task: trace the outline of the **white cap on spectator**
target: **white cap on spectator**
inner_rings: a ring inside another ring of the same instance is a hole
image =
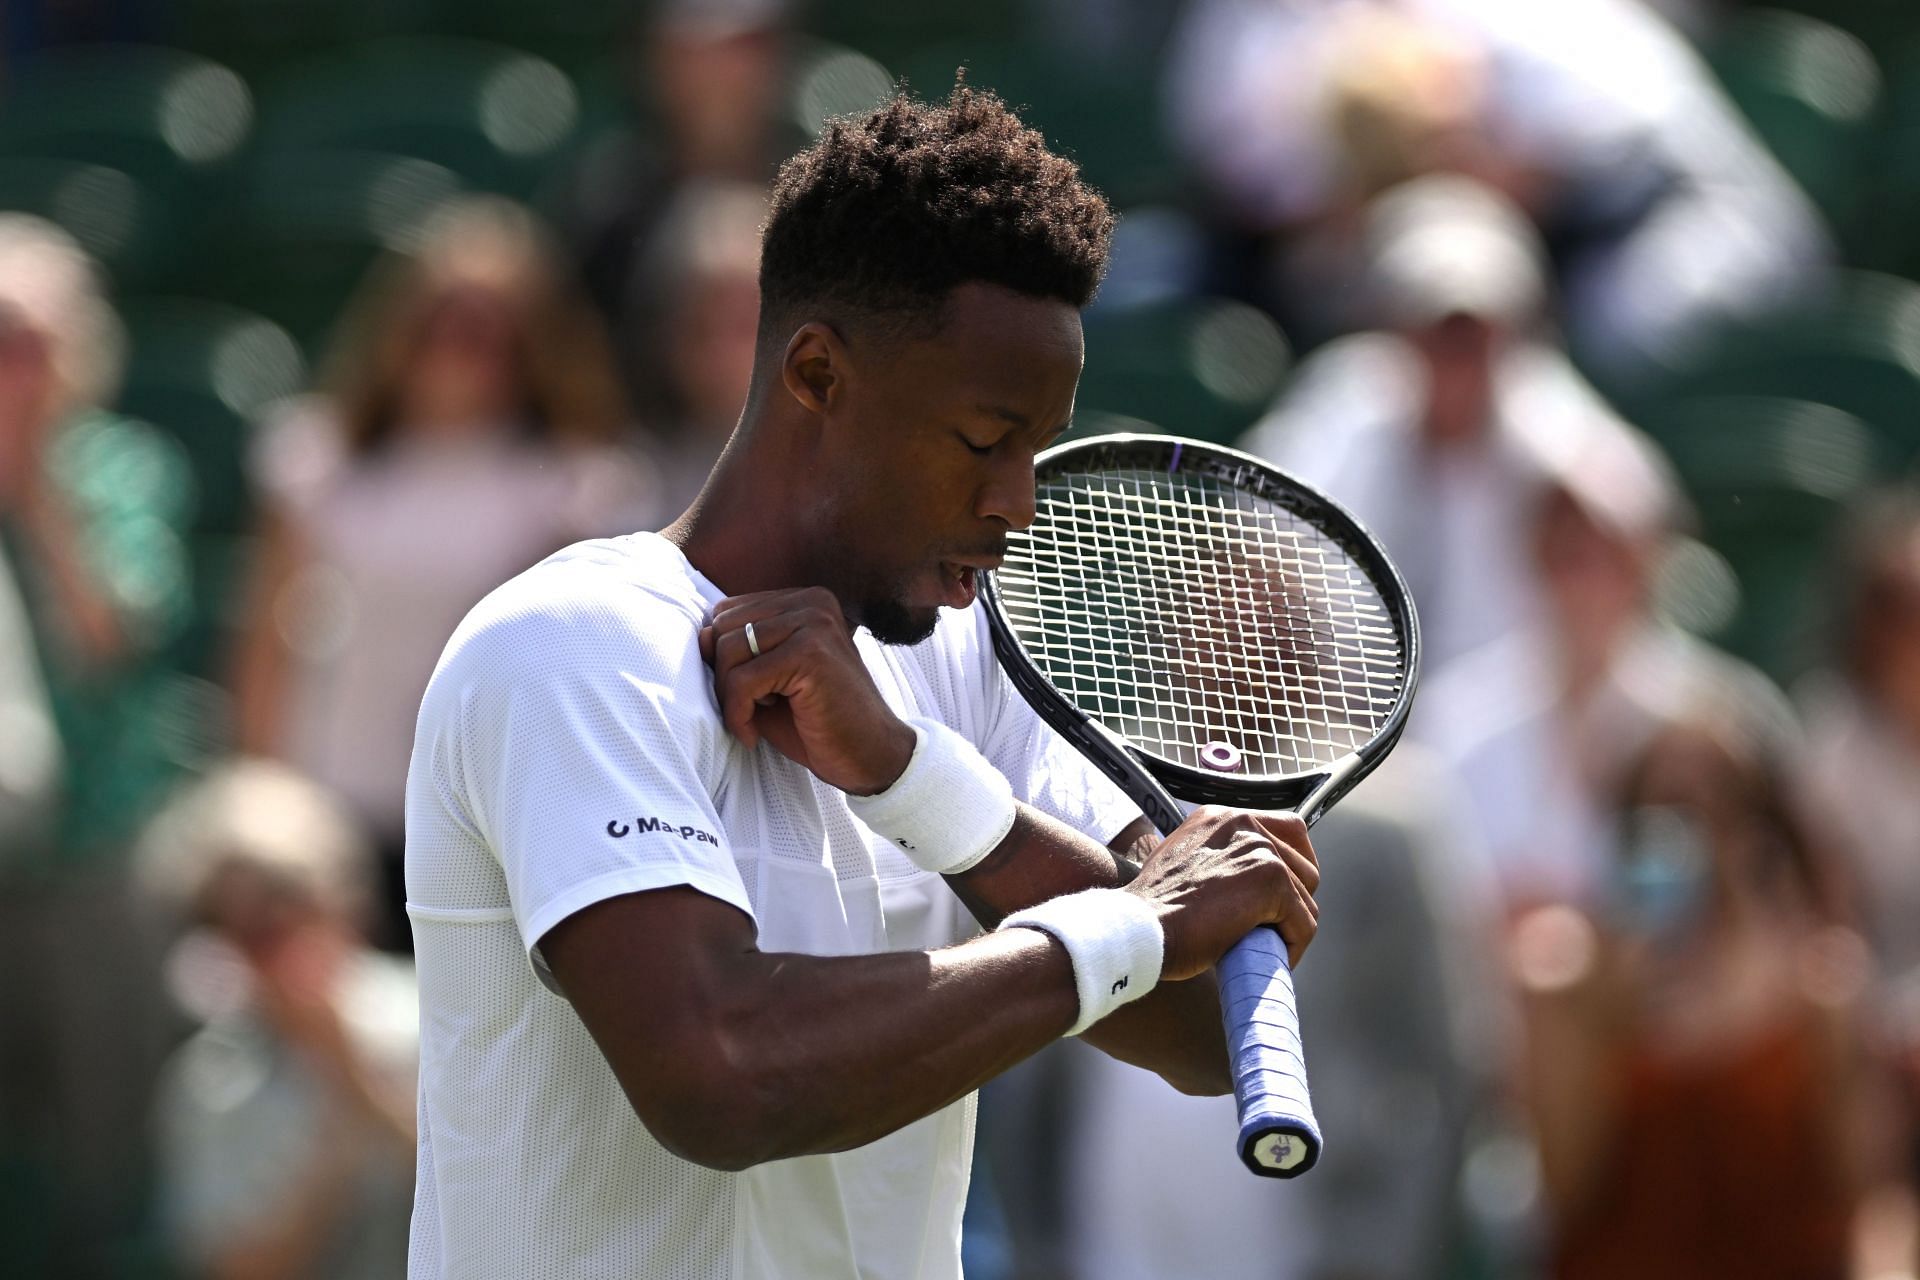
[[[1542,309],[1546,296],[1544,250],[1526,214],[1491,188],[1459,175],[1437,174],[1407,182],[1383,194],[1369,209],[1366,237],[1367,284],[1381,320],[1397,327],[1422,327],[1454,314],[1465,314],[1512,326],[1524,326]]]
[[[207,891],[223,867],[239,863],[262,873],[315,904],[351,918],[361,911],[370,885],[370,851],[361,829],[337,796],[285,765],[262,759],[234,759],[184,787],[153,819],[141,840],[135,860],[143,887],[161,904],[190,917],[202,909]]]
[[[1511,435],[1525,463],[1534,470],[1540,482],[1568,494],[1592,520],[1619,536],[1635,541],[1660,537],[1682,528],[1690,519],[1690,509],[1677,476],[1660,450],[1639,430],[1610,418],[1532,425],[1516,422]]]
[[[110,400],[118,387],[124,352],[124,333],[108,301],[95,264],[76,239],[58,226],[34,215],[0,212],[0,327],[18,326],[42,335],[51,341],[55,368],[67,394],[62,413],[78,405],[100,404]]]

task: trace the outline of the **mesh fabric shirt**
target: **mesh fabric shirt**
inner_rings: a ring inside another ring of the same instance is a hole
[[[972,1096],[854,1151],[773,1161],[738,1173],[710,1170],[669,1154],[641,1124],[583,1024],[545,976],[537,943],[559,920],[612,895],[687,885],[751,914],[762,950],[832,955],[940,948],[969,938],[978,928],[938,876],[920,871],[851,816],[844,796],[764,744],[749,752],[724,731],[696,633],[720,592],[661,537],[639,534],[575,545],[488,595],[454,633],[422,703],[407,790],[407,885],[421,989],[420,1147],[409,1263],[411,1280],[618,1276],[641,1280],[854,1280],[959,1280],[959,1230],[974,1144]],[[936,716],[971,740],[1011,780],[1015,795],[1105,843],[1137,817],[1137,809],[1036,718],[1000,673],[979,608],[943,612],[935,635],[916,647],[882,647],[863,631],[855,640],[881,694],[898,714]]]

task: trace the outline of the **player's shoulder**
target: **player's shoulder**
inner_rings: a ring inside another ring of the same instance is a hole
[[[460,672],[464,681],[487,675],[517,680],[564,669],[576,675],[601,671],[668,680],[699,664],[698,633],[708,607],[697,580],[675,548],[654,534],[635,534],[576,543],[539,562],[492,591],[473,608],[452,635],[434,677],[437,683],[449,672]]]

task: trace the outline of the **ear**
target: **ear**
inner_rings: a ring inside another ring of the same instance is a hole
[[[789,340],[784,353],[781,369],[782,381],[788,393],[809,413],[823,414],[831,410],[844,392],[849,363],[845,344],[840,335],[828,324],[814,320],[801,326]]]

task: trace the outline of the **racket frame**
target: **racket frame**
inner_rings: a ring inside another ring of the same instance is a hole
[[[1326,495],[1246,453],[1162,435],[1123,434],[1056,446],[1035,459],[1036,488],[1064,456],[1097,470],[1102,462],[1117,462],[1132,470],[1158,466],[1172,473],[1186,463],[1241,490],[1273,499],[1326,534],[1368,574],[1404,638],[1404,671],[1396,701],[1381,729],[1361,747],[1314,771],[1252,778],[1201,771],[1143,750],[1068,700],[1034,664],[1008,619],[992,572],[982,573],[980,589],[997,658],[1010,681],[1039,715],[1135,801],[1163,836],[1179,825],[1186,811],[1177,800],[1264,809],[1294,809],[1309,825],[1384,759],[1402,735],[1418,682],[1420,643],[1417,614],[1403,578],[1374,537],[1352,515]],[[1284,943],[1270,926],[1235,945],[1219,962],[1229,1041],[1276,1016],[1298,1042],[1298,1019]],[[1238,1077],[1235,1090],[1241,1105],[1240,1159],[1250,1171],[1265,1177],[1292,1178],[1316,1164],[1322,1143],[1313,1117],[1302,1060],[1295,1103],[1266,1111],[1250,1113]],[[1229,1011],[1228,985],[1249,978],[1264,989],[1252,1014],[1237,999]],[[1232,1049],[1236,1073],[1242,1067],[1244,1049]]]
[[[1372,579],[1405,640],[1404,671],[1396,703],[1379,731],[1362,747],[1322,769],[1287,775],[1223,774],[1196,768],[1146,752],[1070,702],[1035,665],[1005,614],[994,570],[979,577],[995,652],[1011,683],[1048,723],[1135,800],[1163,835],[1178,824],[1185,811],[1173,801],[1296,812],[1310,825],[1383,760],[1402,736],[1418,682],[1421,643],[1417,614],[1404,579],[1375,537],[1349,511],[1319,490],[1242,451],[1166,435],[1125,433],[1060,444],[1038,455],[1035,464],[1036,489],[1065,456],[1090,472],[1110,463],[1133,469],[1193,470],[1281,504],[1327,534]]]

